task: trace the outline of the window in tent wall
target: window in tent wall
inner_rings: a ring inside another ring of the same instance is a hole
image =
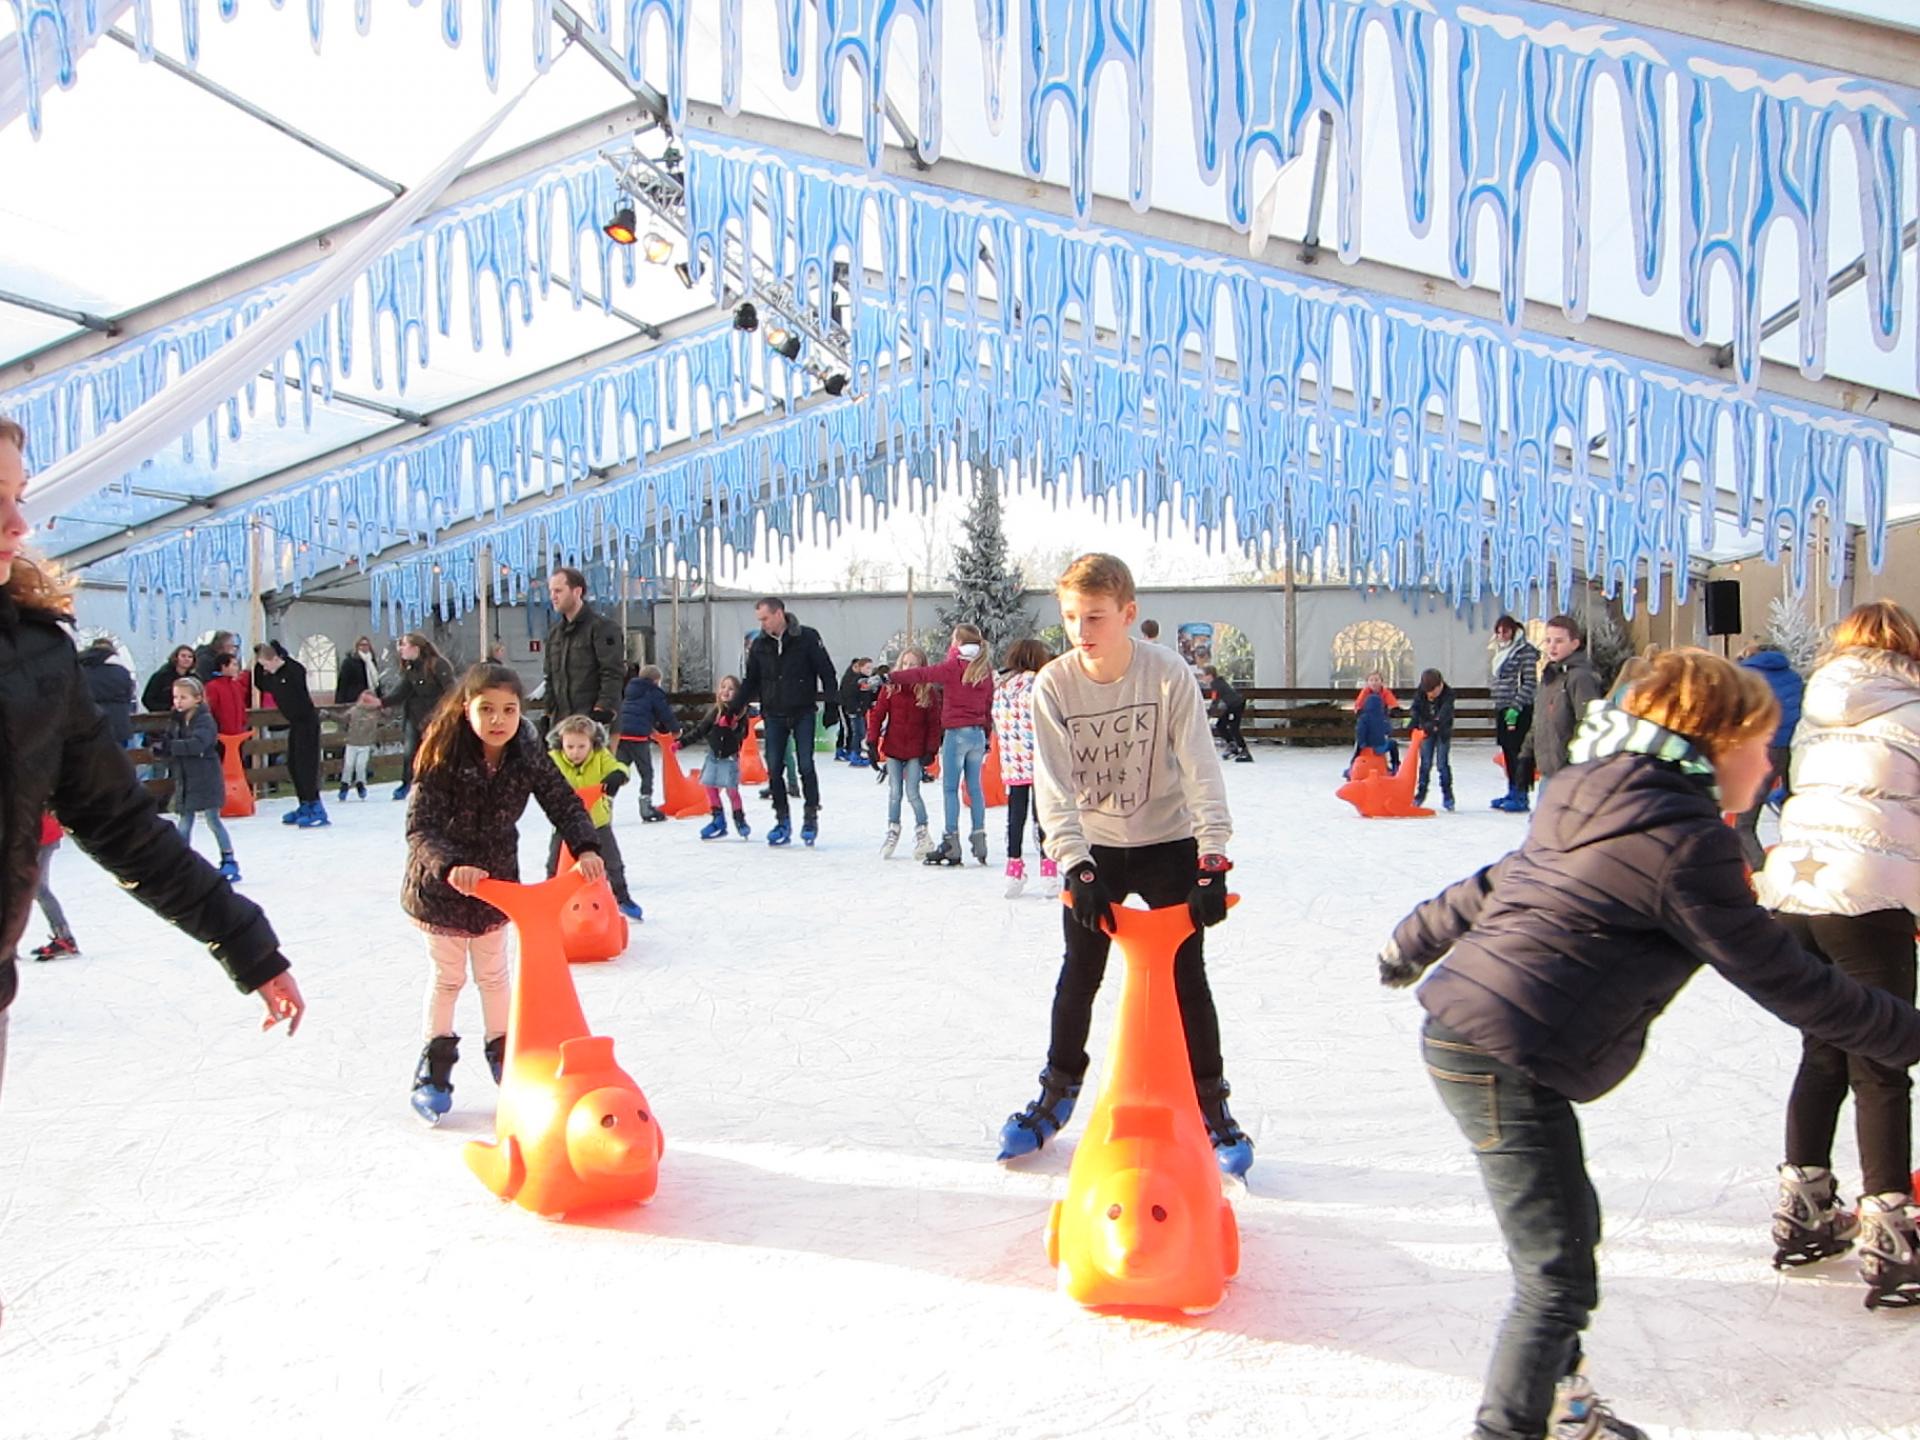
[[[338,667],[338,653],[336,644],[329,636],[315,634],[302,639],[294,657],[305,668],[309,691],[323,690],[331,691],[335,683]]]
[[[1366,620],[1349,625],[1336,634],[1332,643],[1332,668],[1331,683],[1334,688],[1359,688],[1369,673],[1378,669],[1390,690],[1410,689],[1417,679],[1413,645],[1405,632],[1391,622],[1380,620]]]

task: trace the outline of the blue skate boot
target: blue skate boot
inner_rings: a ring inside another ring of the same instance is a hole
[[[704,841],[722,838],[727,834],[727,827],[722,807],[711,807],[709,823],[700,830],[698,837]]]
[[[1001,1129],[1001,1147],[997,1159],[1004,1162],[1037,1152],[1064,1127],[1070,1118],[1082,1087],[1082,1080],[1048,1065],[1039,1075],[1040,1095],[1021,1112],[1010,1116]]]
[[[780,814],[766,836],[769,847],[785,847],[791,842],[791,829],[788,816]]]
[[[1195,1083],[1197,1094],[1219,1167],[1223,1173],[1242,1178],[1251,1167],[1254,1147],[1234,1120],[1227,1106],[1230,1087],[1223,1077]]]
[[[809,847],[813,846],[818,834],[818,822],[817,809],[810,807],[804,810],[801,835],[804,845]]]
[[[744,840],[750,838],[751,830],[743,810],[737,809],[733,811],[733,820],[735,828],[739,837]]]
[[[412,1109],[429,1125],[437,1125],[451,1109],[451,1071],[458,1058],[458,1035],[435,1036],[424,1048],[417,1066],[411,1096]]]

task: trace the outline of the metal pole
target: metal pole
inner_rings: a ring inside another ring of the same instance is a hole
[[[493,584],[493,569],[490,547],[482,547],[479,552],[477,582],[480,637],[478,663],[491,663],[491,654],[493,642],[491,595]]]
[[[1290,490],[1283,482],[1283,542],[1286,547],[1284,571],[1285,683],[1289,689],[1298,688],[1297,615],[1297,598],[1295,574],[1295,548],[1292,521]]]
[[[681,633],[680,610],[681,588],[680,563],[677,557],[671,580],[671,649],[670,692],[679,692],[681,684]]]
[[[915,572],[910,565],[907,569],[906,590],[906,606],[905,623],[906,645],[912,646],[916,643],[914,626]]]
[[[1320,228],[1324,202],[1325,184],[1332,140],[1332,119],[1326,111],[1320,111],[1318,134],[1308,215],[1298,254],[1302,261],[1310,263],[1318,261],[1320,248]]]
[[[620,596],[619,617],[623,651],[628,647],[629,623],[629,582],[627,552],[623,541],[620,548],[617,564],[617,572]]]

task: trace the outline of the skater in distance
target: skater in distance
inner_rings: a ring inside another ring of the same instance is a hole
[[[788,846],[792,837],[786,764],[789,744],[794,747],[804,803],[801,837],[808,846],[817,838],[820,798],[814,751],[816,721],[834,729],[838,722],[837,703],[838,678],[829,655],[817,632],[799,622],[778,597],[767,596],[755,604],[760,630],[749,644],[741,686],[728,708],[737,716],[757,701],[761,707],[765,760],[776,819],[767,837],[769,846]]]
[[[1418,993],[1424,1011],[1423,1055],[1430,1077],[1474,1154],[1515,1275],[1514,1296],[1497,1340],[1473,1434],[1480,1440],[1640,1439],[1644,1432],[1609,1414],[1582,1373],[1581,1335],[1598,1300],[1599,1204],[1587,1172],[1575,1105],[1607,1094],[1636,1067],[1653,1021],[1701,965],[1709,965],[1767,1010],[1842,1050],[1903,1067],[1920,1058],[1920,1012],[1885,991],[1868,989],[1811,956],[1755,901],[1726,812],[1743,809],[1766,777],[1778,706],[1763,679],[1704,650],[1662,653],[1608,706],[1592,710],[1572,743],[1571,763],[1546,786],[1522,847],[1422,904],[1400,924],[1378,959],[1382,984],[1407,987],[1438,963]]]

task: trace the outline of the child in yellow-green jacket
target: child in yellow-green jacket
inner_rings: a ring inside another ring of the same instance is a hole
[[[628,892],[622,858],[612,827],[612,796],[629,777],[629,773],[607,748],[605,731],[597,722],[582,714],[564,719],[552,729],[550,758],[574,790],[599,785],[603,793],[588,810],[596,831],[607,880],[621,913],[631,920],[640,921],[644,913]],[[548,878],[557,873],[561,840],[557,831],[550,844],[547,866]]]

